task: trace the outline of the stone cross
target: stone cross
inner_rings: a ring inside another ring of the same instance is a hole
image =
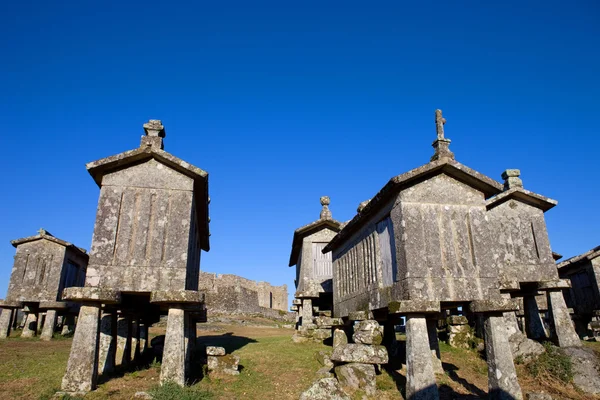
[[[330,203],[330,198],[327,196],[322,196],[320,199],[320,203],[323,207],[320,214],[320,219],[332,219],[332,214],[328,207]]]
[[[446,119],[442,117],[442,110],[438,109],[435,112],[435,118],[437,137],[438,140],[443,140],[444,138],[444,124],[446,123]]]
[[[145,132],[147,136],[156,137],[160,137],[164,138],[166,134],[165,135],[165,130],[163,124],[162,126],[161,120],[149,120],[148,122],[143,125]]]

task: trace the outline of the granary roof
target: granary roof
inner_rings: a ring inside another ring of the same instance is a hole
[[[349,237],[361,227],[363,221],[367,220],[385,204],[397,193],[407,188],[415,185],[432,177],[443,173],[480,191],[488,198],[501,192],[502,190],[502,184],[458,162],[451,158],[442,157],[405,173],[392,178],[387,183],[362,209],[331,241],[323,250],[324,253],[334,249],[343,242],[345,238]]]
[[[487,200],[486,207],[489,210],[505,202],[510,199],[515,199],[532,206],[540,209],[545,212],[557,205],[557,201],[524,189],[520,187],[513,187]]]
[[[340,232],[342,223],[332,218],[331,213],[328,208],[330,201],[329,196],[323,196],[320,200],[323,207],[319,219],[311,223],[296,229],[294,232],[291,255],[290,256],[289,267],[296,265],[301,248],[303,238],[321,230],[321,229],[328,228],[336,232]]]
[[[209,228],[208,205],[210,201],[208,193],[208,173],[201,169],[163,150],[162,139],[165,135],[164,128],[159,120],[151,120],[143,126],[147,135],[142,137],[142,141],[139,148],[121,153],[85,164],[86,168],[100,188],[103,176],[114,171],[125,169],[151,159],[155,160],[193,179],[198,219],[198,225],[206,233],[201,240],[201,249],[209,251]]]
[[[36,236],[31,236],[13,240],[10,242],[15,248],[20,245],[26,243],[35,241],[45,239],[63,246],[71,248],[86,256],[87,258],[87,252],[85,249],[78,247],[71,243],[58,238],[57,238],[47,231],[45,229],[41,228]]]
[[[595,258],[600,256],[600,246],[597,246],[592,249],[584,253],[570,258],[557,264],[557,269],[566,269],[573,266],[579,262],[591,260]]]

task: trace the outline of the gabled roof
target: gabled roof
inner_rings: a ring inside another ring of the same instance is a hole
[[[87,252],[85,249],[78,247],[71,243],[55,237],[44,229],[40,229],[37,235],[13,240],[10,242],[15,248],[20,245],[26,243],[35,241],[45,239],[58,244],[62,246],[71,248],[77,251],[86,257],[88,257]]]
[[[545,212],[557,205],[557,201],[540,195],[530,191],[526,190],[521,187],[513,187],[487,200],[486,207],[489,210],[505,202],[511,198],[540,209]]]
[[[103,176],[114,171],[121,170],[148,160],[153,159],[193,179],[196,204],[198,226],[200,227],[202,235],[200,244],[202,249],[206,251],[210,250],[209,237],[209,228],[208,205],[209,201],[208,190],[208,174],[207,172],[184,161],[163,150],[149,146],[142,146],[142,147],[98,160],[86,164],[86,168],[100,188]]]
[[[588,261],[600,256],[600,246],[597,246],[592,249],[584,253],[570,258],[564,261],[557,264],[557,268],[560,269],[567,268],[574,265],[581,261]]]
[[[296,265],[302,245],[303,238],[321,230],[325,228],[328,228],[336,232],[341,231],[341,224],[339,221],[329,218],[322,218],[318,220],[297,229],[294,232],[291,255],[290,256],[289,267]]]
[[[486,198],[488,198],[502,192],[503,186],[498,182],[450,158],[442,158],[392,178],[368,203],[331,241],[323,250],[324,253],[331,251],[339,246],[345,239],[349,237],[360,228],[363,222],[367,220],[385,204],[396,194],[400,191],[424,181],[432,177],[443,173],[482,192]]]

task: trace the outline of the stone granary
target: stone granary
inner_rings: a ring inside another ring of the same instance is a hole
[[[575,321],[578,334],[582,337],[588,336],[590,329],[597,338],[600,328],[600,245],[581,255],[570,258],[558,264],[558,272],[561,278],[570,280],[571,284],[571,288],[565,295],[568,306],[573,308],[575,316]]]
[[[331,315],[333,301],[332,294],[332,268],[331,253],[321,251],[341,229],[341,223],[333,219],[329,209],[330,199],[326,195],[320,198],[322,208],[319,219],[294,231],[289,267],[296,266],[296,276],[295,283],[296,289],[294,303],[291,310],[297,312],[298,318],[297,326],[300,327],[304,325],[313,324],[313,317],[321,313]]]
[[[50,340],[54,332],[58,316],[63,318],[64,323],[72,328],[74,317],[78,311],[78,304],[64,301],[62,294],[64,288],[83,286],[85,280],[88,261],[88,255],[85,250],[65,241],[55,237],[41,228],[37,235],[10,241],[16,249],[13,267],[9,284],[6,300],[1,303],[2,313],[0,317],[0,339],[8,337],[12,326],[16,321],[16,314],[21,307],[25,314],[25,322],[21,337],[32,337],[37,334],[38,326],[43,321],[43,328],[40,338],[44,340]]]
[[[407,399],[437,399],[438,395],[434,373],[438,351],[435,325],[442,310],[463,307],[483,320],[488,366],[489,391],[492,398],[507,398],[522,399],[508,340],[504,314],[518,309],[517,301],[502,295],[502,291],[515,290],[517,294],[533,293],[537,290],[547,291],[557,320],[559,343],[570,343],[572,337],[565,319],[566,308],[560,292],[565,286],[551,270],[553,261],[542,213],[556,203],[521,188],[517,171],[506,170],[504,185],[456,161],[449,148],[450,140],[444,137],[444,119],[440,110],[435,111],[437,138],[433,144],[435,152],[429,163],[391,179],[371,200],[362,203],[358,213],[331,241],[322,251],[333,253],[334,315],[350,322],[358,319],[373,318],[384,324],[384,341],[392,340],[393,327],[402,317],[406,318]]]
[[[204,313],[203,296],[198,290],[200,251],[209,251],[208,173],[164,151],[162,142],[166,132],[160,121],[152,120],[144,125],[145,132],[139,148],[86,164],[88,171],[100,188],[100,193],[85,287],[65,290],[65,298],[82,304],[62,388],[65,392],[86,392],[95,388],[98,373],[110,373],[118,363],[127,364],[135,360],[144,350],[149,325],[158,320],[161,314],[168,315],[160,382],[172,381],[183,386],[187,377],[196,334],[196,320]]]

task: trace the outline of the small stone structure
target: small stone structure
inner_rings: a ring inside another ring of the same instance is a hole
[[[573,308],[575,316],[575,322],[578,333],[580,337],[590,336],[597,337],[600,330],[600,321],[598,321],[600,314],[600,245],[589,251],[561,262],[557,266],[560,278],[569,280],[571,284],[571,288],[565,293],[566,302],[569,307]]]
[[[287,285],[273,286],[266,282],[257,282],[238,276],[230,274],[219,274],[207,272],[200,272],[199,281],[199,288],[205,295],[205,304],[209,313],[246,314],[258,313],[268,317],[276,317],[287,313],[288,298]]]
[[[73,317],[79,310],[78,304],[64,301],[62,292],[65,288],[82,286],[85,280],[88,261],[88,255],[85,250],[54,236],[44,229],[40,229],[37,235],[10,241],[16,249],[15,259],[9,284],[6,300],[0,302],[1,313],[0,318],[0,339],[7,338],[10,334],[11,328],[15,323],[18,310],[22,308],[25,314],[22,337],[32,337],[37,335],[39,326],[43,326],[40,338],[44,340],[50,340],[53,336],[57,321],[60,316],[66,322],[62,324],[72,329]]]
[[[62,382],[64,392],[86,392],[95,389],[98,372],[105,374],[111,373],[117,364],[126,365],[135,361],[145,350],[149,325],[157,321],[161,314],[168,314],[160,378],[161,382],[171,381],[184,386],[188,375],[196,338],[196,323],[204,313],[203,295],[198,291],[200,252],[209,250],[208,173],[164,151],[163,142],[165,131],[160,121],[152,120],[144,125],[145,132],[139,148],[87,164],[88,171],[100,188],[100,194],[88,269],[84,287],[64,289],[64,298],[82,303],[66,372]]]
[[[407,399],[435,399],[439,398],[434,373],[439,353],[436,326],[443,310],[460,307],[481,320],[488,365],[489,392],[492,398],[523,398],[517,379],[509,342],[505,318],[518,309],[518,302],[510,297],[526,297],[546,292],[553,321],[554,336],[561,346],[578,345],[561,292],[569,286],[559,278],[554,267],[543,214],[557,202],[523,189],[518,170],[507,170],[503,175],[504,185],[456,161],[449,148],[450,140],[444,137],[444,119],[440,110],[435,111],[437,138],[433,143],[434,153],[429,163],[393,178],[370,200],[361,204],[357,215],[345,225],[322,251],[332,252],[334,316],[346,320],[350,326],[358,314],[367,312],[384,325],[387,341],[393,341],[394,327],[403,316],[406,320]]]
[[[239,357],[235,355],[227,355],[224,347],[207,346],[206,349],[208,371],[230,375],[239,375],[238,367],[239,363]]]
[[[332,293],[332,270],[331,253],[321,251],[341,229],[341,223],[333,219],[329,209],[330,199],[326,195],[320,198],[322,208],[319,219],[309,224],[297,229],[294,233],[290,258],[289,267],[296,266],[296,277],[295,281],[296,291],[292,310],[298,314],[296,328],[303,331],[302,336],[309,336],[316,327],[313,320],[316,315],[331,316],[333,302]],[[329,330],[323,326],[318,328]]]

